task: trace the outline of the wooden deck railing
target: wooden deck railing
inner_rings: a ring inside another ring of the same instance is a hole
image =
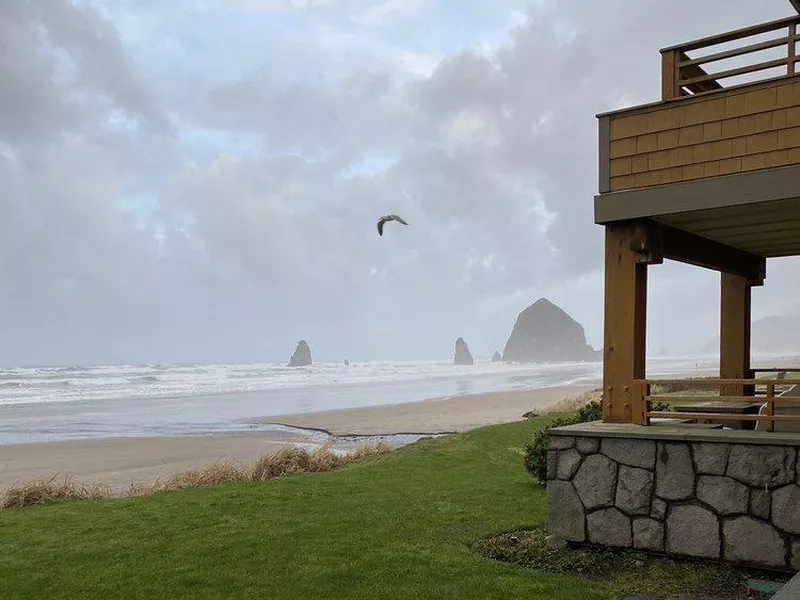
[[[636,380],[632,392],[632,411],[634,422],[643,425],[649,425],[652,417],[662,418],[683,419],[709,421],[748,421],[765,422],[767,432],[774,431],[774,424],[779,421],[800,422],[800,414],[775,415],[775,406],[783,404],[800,405],[800,396],[776,396],[776,388],[790,388],[794,385],[800,385],[800,381],[781,379],[752,378],[754,379],[675,379],[664,380],[654,379]],[[766,405],[765,414],[738,414],[711,412],[686,412],[653,410],[652,405],[657,402],[693,402],[710,400],[717,402],[758,402]],[[742,388],[764,388],[764,394],[756,396],[748,395],[680,396],[672,394],[652,394],[653,387],[658,385],[675,387],[680,386],[689,389],[706,388],[719,389],[723,387],[738,386]],[[781,371],[797,372],[797,369],[782,369]],[[769,370],[759,370],[765,372]]]
[[[800,71],[797,64],[800,60],[797,51],[799,16],[769,22],[686,43],[661,50],[662,58],[662,100],[668,100],[683,96],[710,93],[723,88],[721,81],[739,76],[757,74],[754,80],[778,79],[791,76]],[[742,65],[711,71],[710,64],[731,59],[741,59]],[[764,60],[763,51],[781,49],[779,58]],[[779,37],[754,41],[754,37],[780,31]],[[776,75],[763,72],[783,69],[783,73]],[[697,51],[705,51],[702,55],[689,56]],[[720,49],[724,45],[733,47]]]
[[[773,367],[771,368],[757,368],[751,369],[751,373],[760,373],[775,374],[777,379],[785,379],[786,374],[793,373],[800,373],[800,368],[789,368]],[[796,382],[800,385],[800,380]]]

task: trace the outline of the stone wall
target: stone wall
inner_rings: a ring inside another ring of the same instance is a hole
[[[712,442],[670,441],[616,437],[587,437],[550,431],[548,449],[548,508],[550,532],[569,541],[666,552],[677,555],[726,560],[738,563],[800,570],[800,487],[798,483],[798,451],[796,446]]]

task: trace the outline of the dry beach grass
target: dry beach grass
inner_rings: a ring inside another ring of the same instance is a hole
[[[549,415],[559,413],[572,412],[594,401],[600,402],[602,398],[602,388],[596,388],[579,393],[566,396],[553,403],[543,407],[536,412],[541,415]]]
[[[345,453],[337,453],[327,443],[312,450],[290,446],[263,455],[250,465],[243,466],[233,461],[218,461],[203,467],[190,469],[146,483],[132,483],[123,494],[115,494],[110,487],[99,484],[87,484],[75,481],[66,476],[62,478],[55,476],[48,479],[39,478],[15,484],[0,493],[0,508],[16,508],[67,499],[97,500],[110,498],[139,496],[172,490],[234,483],[261,482],[289,475],[326,472],[342,467],[360,458],[386,453],[391,449],[385,444],[365,444],[357,446]]]
[[[94,500],[106,498],[110,496],[109,488],[100,484],[86,484],[73,481],[69,477],[59,478],[55,476],[49,479],[36,479],[12,485],[0,494],[0,508],[7,508],[20,507],[67,499],[79,499]]]

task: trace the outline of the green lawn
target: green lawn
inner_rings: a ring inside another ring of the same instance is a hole
[[[266,483],[234,485],[172,492],[131,499],[103,501],[68,501],[44,506],[0,511],[0,599],[91,598],[113,599],[202,598],[360,599],[405,598],[615,600],[621,597],[607,586],[574,577],[525,568],[480,557],[468,547],[476,540],[512,529],[542,525],[546,516],[546,494],[522,468],[522,446],[543,422],[542,418],[421,442],[386,455],[365,459],[341,470],[325,474],[290,477]]]
[[[380,457],[367,459],[333,473],[293,477],[265,483],[179,491],[134,499],[103,501],[69,501],[46,506],[0,511],[0,599],[113,598],[304,598],[500,598],[605,599],[613,597],[578,579],[526,569],[485,559],[468,550],[470,541],[510,528],[543,523],[546,511],[545,493],[522,468],[521,448],[538,424],[522,422],[423,442]]]

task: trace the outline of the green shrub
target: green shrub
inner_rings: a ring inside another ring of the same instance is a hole
[[[593,401],[580,408],[577,412],[577,419],[576,423],[580,423],[601,420],[602,418],[602,409],[600,401]]]
[[[597,401],[592,401],[579,409],[574,415],[554,419],[550,425],[536,432],[532,441],[525,446],[524,464],[527,471],[537,480],[540,485],[547,485],[547,446],[548,440],[547,431],[551,428],[598,420],[602,419],[602,410],[601,403]]]

